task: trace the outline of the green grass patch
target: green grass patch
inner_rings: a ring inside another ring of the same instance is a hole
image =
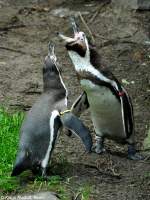
[[[18,145],[19,135],[19,131],[22,121],[24,117],[24,113],[22,112],[9,113],[6,109],[2,108],[0,108],[0,156],[0,189],[3,191],[11,191],[17,187],[17,185],[14,179],[15,178],[11,178],[10,175],[12,169],[16,154],[17,147]]]

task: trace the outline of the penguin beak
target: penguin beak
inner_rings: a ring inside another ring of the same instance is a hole
[[[82,51],[86,52],[87,48],[87,46],[85,42],[85,37],[83,32],[80,32],[74,31],[74,38],[68,37],[60,33],[58,33],[58,36],[63,40],[65,44],[67,49],[69,50],[80,49],[80,51]]]
[[[76,23],[74,18],[72,17],[70,17],[70,22],[74,33],[74,37],[79,31],[79,29]]]
[[[66,43],[64,44],[72,43],[76,41],[75,38],[73,38],[65,36],[61,33],[57,33],[57,35]]]
[[[79,54],[84,57],[85,54],[88,47],[87,45],[86,38],[85,34],[82,32],[80,32],[78,27],[76,23],[75,22],[74,18],[70,18],[71,25],[74,33],[74,37],[73,38],[69,37],[66,36],[60,33],[58,33],[58,35],[65,43],[67,50],[71,50],[75,51]]]
[[[54,64],[57,60],[57,58],[55,54],[55,47],[53,43],[51,42],[49,42],[48,47],[48,57],[45,57],[48,58],[49,57],[53,62],[54,60]],[[45,60],[46,60],[47,59],[45,59]]]
[[[62,35],[64,34],[58,33],[58,35],[61,39],[65,41],[66,45],[68,43],[72,43],[76,42],[77,38],[77,34],[79,33],[79,30],[74,18],[72,17],[70,17],[70,21],[74,34],[74,38],[72,38]]]

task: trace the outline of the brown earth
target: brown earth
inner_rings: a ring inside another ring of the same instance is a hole
[[[104,61],[118,78],[123,81],[133,100],[135,118],[137,147],[139,150],[143,150],[142,143],[145,137],[149,125],[150,111],[150,44],[148,43],[150,34],[150,12],[148,11],[126,11],[113,8],[106,0],[100,1],[80,0],[74,1],[60,0],[28,0],[24,1],[14,0],[4,0],[0,2],[0,103],[13,108],[17,108],[27,110],[42,92],[42,67],[44,58],[47,53],[48,40],[52,40],[56,45],[56,50],[57,56],[62,66],[62,75],[69,92],[69,105],[73,102],[80,93],[81,89],[70,61],[66,52],[56,35],[57,30],[69,35],[72,33],[69,24],[68,16],[74,14],[79,15],[76,11],[80,11],[92,32],[97,47]],[[105,154],[100,156],[93,153],[89,155],[84,154],[84,150],[82,144],[75,138],[69,138],[62,134],[55,150],[55,157],[59,163],[60,156],[67,158],[70,168],[67,174],[63,172],[63,168],[60,174],[66,177],[72,177],[72,183],[74,187],[88,183],[93,186],[91,199],[98,200],[106,199],[119,200],[142,200],[150,200],[150,178],[148,174],[150,171],[150,163],[148,159],[140,162],[131,161],[126,158],[126,147],[117,144],[111,141],[106,141],[106,146],[109,151]],[[82,118],[88,126],[94,133],[88,110],[82,117]],[[76,16],[81,28],[87,33],[89,33],[78,16]]]

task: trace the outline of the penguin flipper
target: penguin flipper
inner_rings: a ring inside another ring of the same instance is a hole
[[[130,138],[131,135],[134,134],[134,124],[133,109],[132,102],[130,97],[125,89],[125,88],[122,87],[122,91],[123,89],[124,95],[120,98],[122,98],[122,105],[121,105],[122,107],[124,116],[123,117],[125,129],[127,137],[127,139]]]
[[[76,116],[80,116],[82,112],[85,112],[83,111],[89,108],[89,102],[88,101],[86,92],[84,91],[75,101],[71,107],[72,114],[73,112]]]
[[[92,144],[93,144],[92,141],[92,137],[89,130],[85,126],[81,120],[77,118],[74,114],[70,112],[67,112],[62,115],[61,116],[61,121],[64,127],[65,127],[73,132],[78,136],[79,136],[85,146],[85,147],[87,151],[87,152],[91,152]]]
[[[79,117],[80,117],[80,116],[82,113],[83,112],[90,107],[89,106],[89,105],[86,92],[85,91],[81,93],[81,94],[75,101],[72,105],[71,108],[71,112],[75,115]],[[72,134],[71,130],[67,130],[67,131],[66,135],[70,137]]]
[[[16,162],[14,166],[12,171],[11,176],[17,176],[19,175],[24,171],[29,168],[29,160],[27,155],[25,151],[20,151],[17,157]]]

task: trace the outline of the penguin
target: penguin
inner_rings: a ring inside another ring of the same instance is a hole
[[[59,66],[54,50],[54,45],[51,43],[49,46],[49,50],[48,54],[45,58],[45,61],[43,69],[43,92],[39,98],[34,104],[27,114],[22,124],[20,131],[20,140],[19,147],[15,163],[12,172],[11,176],[16,176],[20,174],[26,170],[31,170],[35,174],[41,175],[41,176],[46,178],[47,174],[47,168],[57,139],[62,127],[64,127],[73,132],[81,139],[87,151],[90,152],[92,147],[92,139],[91,135],[89,131],[79,119],[72,113],[67,109],[67,103],[68,93],[60,73]]]
[[[104,143],[105,138],[111,139],[119,143],[124,144],[128,144],[128,158],[134,160],[138,160],[142,159],[142,156],[138,155],[135,148],[135,136],[133,110],[132,102],[130,97],[128,93],[124,87],[107,67],[103,65],[101,61],[100,56],[94,46],[90,44],[84,32],[80,31],[73,18],[71,18],[71,23],[73,28],[74,36],[73,38],[64,35],[58,32],[58,36],[65,42],[66,49],[73,64],[83,91],[83,92],[77,99],[73,104],[71,109],[74,114],[78,116],[85,110],[89,108],[91,115],[91,119],[93,123],[95,132],[96,133],[95,140],[95,144],[93,148],[96,153],[100,154],[103,152],[105,152]]]

